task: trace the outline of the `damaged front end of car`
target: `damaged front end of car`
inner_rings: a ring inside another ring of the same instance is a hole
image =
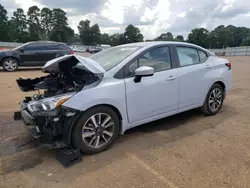
[[[32,96],[28,96],[20,102],[20,112],[14,114],[14,119],[18,120],[18,114],[21,120],[22,119],[29,134],[33,137],[40,140],[43,145],[52,148],[61,148],[70,146],[70,133],[75,123],[82,113],[80,111],[70,108],[63,107],[62,104],[79,92],[85,89],[97,86],[102,79],[104,71],[100,65],[90,59],[75,55],[65,55],[67,56],[60,57],[47,62],[42,71],[48,75],[32,79],[30,78],[26,79],[18,78],[16,81],[21,91],[25,92],[34,91],[38,91],[38,93]]]

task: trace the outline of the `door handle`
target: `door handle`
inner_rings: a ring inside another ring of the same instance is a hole
[[[170,81],[175,80],[177,78],[173,76],[170,76],[165,80]]]
[[[211,69],[212,67],[210,65],[206,65],[206,69]]]

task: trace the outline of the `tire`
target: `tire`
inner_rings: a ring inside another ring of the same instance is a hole
[[[9,57],[10,58],[5,58],[2,62],[2,66],[5,71],[12,72],[17,70],[18,69],[18,65],[19,65],[17,60],[13,58]]]
[[[202,107],[201,108],[202,112],[206,115],[211,116],[217,114],[220,110],[223,104],[224,98],[224,90],[221,85],[217,84],[213,84],[209,90],[204,103]],[[215,98],[214,96],[215,94]]]
[[[80,149],[82,153],[91,154],[95,154],[103,151],[108,149],[114,142],[118,138],[120,126],[120,121],[118,115],[111,108],[104,106],[99,106],[90,109],[86,111],[76,124],[73,130],[72,135],[72,139],[73,147]],[[106,122],[104,126],[100,125],[110,118],[110,120]],[[93,117],[94,117],[96,122],[96,126],[94,126]],[[100,113],[101,115],[101,121],[99,122]],[[96,145],[99,139],[99,146]]]

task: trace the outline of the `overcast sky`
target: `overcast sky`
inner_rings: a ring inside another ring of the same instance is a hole
[[[0,2],[7,10],[9,16],[12,16],[13,11],[17,8],[22,8],[26,11],[31,5],[36,5],[40,8],[44,7],[55,8],[62,8],[67,14],[70,26],[77,32],[77,26],[80,20],[89,19],[92,24],[98,23],[102,32],[106,32],[110,34],[117,32],[124,32],[124,28],[129,24],[132,24],[140,28],[146,40],[147,39],[152,39],[164,32],[170,31],[175,36],[181,33],[185,38],[192,28],[200,27],[204,27],[210,30],[219,25],[227,25],[231,24],[237,26],[243,26],[250,27],[250,0],[0,0]]]

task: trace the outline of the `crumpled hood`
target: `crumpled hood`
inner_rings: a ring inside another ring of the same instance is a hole
[[[72,60],[76,60],[80,63],[76,66],[78,66],[82,68],[95,74],[100,74],[105,72],[105,71],[100,64],[89,58],[73,54],[71,55],[66,55],[53,59],[49,61],[43,66],[42,70],[46,72],[60,72],[59,66],[59,62],[60,64],[66,62],[64,63],[69,63],[70,58],[72,58]]]

